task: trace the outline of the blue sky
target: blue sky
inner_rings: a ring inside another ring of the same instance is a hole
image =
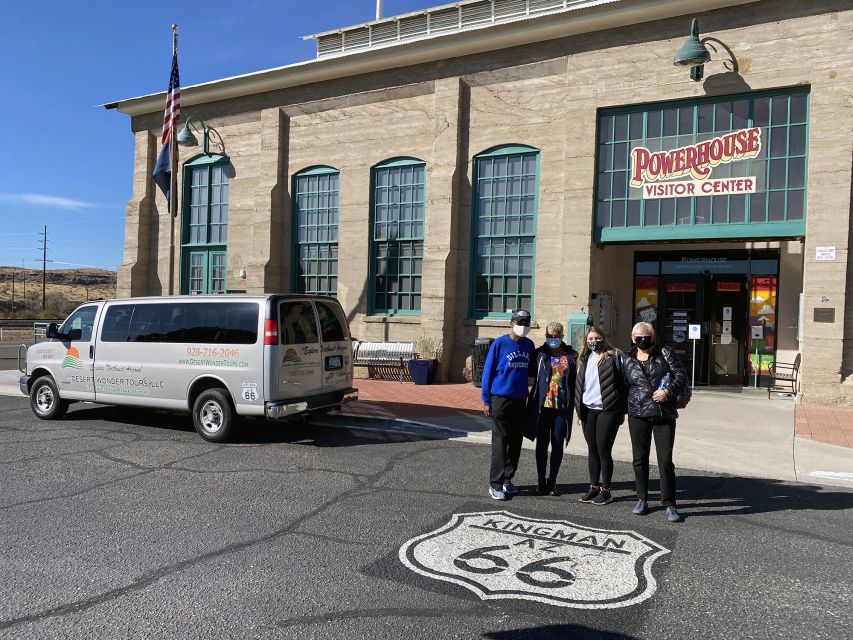
[[[182,87],[313,58],[315,42],[301,40],[301,36],[374,19],[376,0],[246,0],[242,2],[216,0],[194,3],[154,0],[145,3],[99,0],[76,1],[4,2],[0,36],[0,58],[3,62],[4,97],[0,105],[0,264],[40,269],[39,235],[47,224],[49,268],[71,268],[76,265],[115,269],[123,262],[124,210],[131,193],[133,143],[128,116],[96,106],[119,99],[166,91],[171,59],[171,23],[179,24],[179,62]],[[384,0],[384,17],[442,4],[448,0]]]

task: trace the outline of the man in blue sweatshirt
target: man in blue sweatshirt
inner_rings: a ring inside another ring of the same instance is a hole
[[[481,389],[485,415],[493,417],[490,481],[489,493],[494,500],[505,500],[517,491],[512,482],[519,460],[526,417],[526,401],[528,394],[528,366],[536,347],[526,336],[530,330],[531,315],[527,310],[521,309],[514,311],[510,322],[511,332],[496,339],[491,346],[484,364]]]

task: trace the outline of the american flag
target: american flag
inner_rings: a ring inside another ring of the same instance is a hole
[[[173,215],[177,215],[177,202],[173,203],[172,198],[175,194],[173,178],[177,178],[177,171],[172,168],[177,166],[177,147],[175,143],[174,130],[177,126],[180,118],[180,92],[177,53],[176,47],[173,55],[169,86],[166,99],[162,137],[162,147],[152,177],[166,197],[168,204],[168,209]]]
[[[169,86],[166,98],[162,137],[162,144],[167,145],[171,140],[173,130],[178,124],[180,117],[180,90],[177,51],[173,55]]]

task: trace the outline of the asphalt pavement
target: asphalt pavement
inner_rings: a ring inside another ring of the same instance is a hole
[[[853,564],[853,492],[843,489],[678,469],[678,499],[685,522],[669,524],[657,504],[644,518],[630,514],[634,498],[631,466],[617,462],[613,503],[600,508],[575,501],[585,485],[585,460],[567,455],[559,477],[561,496],[534,495],[535,468],[532,451],[524,450],[517,480],[521,494],[504,503],[486,497],[489,448],[481,444],[449,441],[435,435],[374,430],[363,420],[355,428],[246,421],[239,441],[223,446],[204,442],[193,432],[188,415],[76,404],[61,422],[35,420],[24,397],[0,397],[0,585],[0,638],[394,638],[487,638],[498,639],[605,638],[840,638],[853,627],[851,571]]]

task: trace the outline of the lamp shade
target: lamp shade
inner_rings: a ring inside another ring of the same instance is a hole
[[[704,45],[700,42],[698,32],[698,20],[694,18],[692,22],[690,35],[679,50],[676,55],[673,62],[675,66],[691,66],[700,65],[708,62],[711,58],[710,54]]]
[[[182,146],[198,146],[198,140],[190,129],[187,122],[184,127],[179,134],[177,138],[177,143]]]

